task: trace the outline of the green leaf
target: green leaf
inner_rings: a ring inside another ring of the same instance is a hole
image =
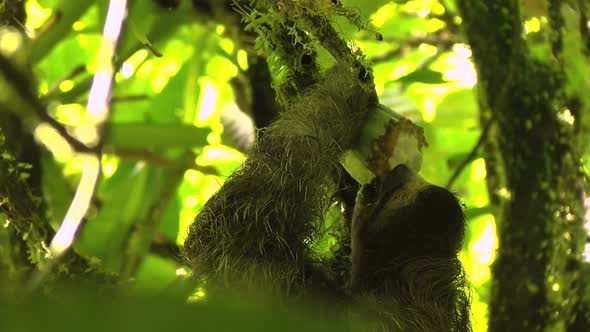
[[[395,9],[384,13],[386,16],[386,20],[384,24],[379,27],[379,31],[383,36],[393,38],[397,40],[403,40],[422,33],[432,33],[428,29],[428,21],[416,15],[408,15],[399,9]]]
[[[147,255],[144,260],[136,276],[135,282],[135,286],[139,291],[144,292],[163,291],[178,279],[177,274],[176,276],[177,265],[173,262],[154,255]]]
[[[180,212],[182,207],[182,203],[178,194],[176,194],[166,208],[161,219],[159,229],[163,236],[164,236],[173,243],[176,243],[177,241],[180,229]],[[195,211],[194,215],[196,216],[197,212]]]
[[[53,226],[58,226],[65,216],[74,194],[72,190],[63,175],[61,168],[49,153],[44,153],[41,159],[42,170],[43,172],[42,183],[45,201],[48,205],[52,214],[51,222]]]
[[[79,67],[92,62],[99,48],[101,37],[97,34],[78,34],[76,35],[70,34],[55,47],[50,54],[46,56],[38,63],[36,68],[43,74],[41,76],[50,86],[56,83],[62,81],[65,76],[73,72]],[[74,90],[78,85],[82,75],[87,75],[90,77],[90,73],[84,71],[81,75],[71,78],[75,83]],[[55,89],[53,94],[61,93],[60,89]],[[85,94],[91,85],[88,84],[84,92]],[[63,61],[63,59],[68,59],[68,61]],[[72,99],[70,102],[76,101]]]
[[[119,103],[115,105],[111,119],[115,122],[143,122],[146,118],[155,123],[176,123],[184,121],[183,116],[187,109],[196,110],[196,101],[190,105],[185,104],[186,96],[198,96],[198,76],[200,72],[191,66],[185,55],[193,55],[193,49],[190,45],[178,43],[177,53],[182,46],[184,50],[182,56],[172,56],[165,61],[159,59],[150,61],[152,65],[151,76],[160,76],[166,67],[178,65],[179,69],[167,82],[165,86],[159,93],[151,95],[143,101],[130,103]],[[144,80],[136,75],[130,79],[116,86],[114,94],[122,96],[135,93],[140,94],[153,89],[153,82]],[[196,55],[192,58],[199,58],[200,54]],[[195,97],[191,100],[198,99]]]
[[[160,51],[173,40],[172,36],[176,33],[179,28],[186,23],[190,16],[191,10],[183,10],[179,9],[174,11],[158,11],[157,19],[153,19],[150,14],[150,30],[146,33],[143,29],[135,32],[142,38],[147,37],[152,46],[156,49]],[[136,52],[146,48],[143,41],[139,40],[132,32],[124,29],[119,45],[115,64],[115,68],[121,65]],[[77,102],[79,98],[87,93],[92,82],[93,74],[89,73],[79,80],[74,87],[74,88],[66,92],[60,93],[55,93],[55,98],[59,99],[62,103],[70,103]],[[142,15],[146,13],[142,11],[134,10],[133,8],[129,10],[130,17],[135,22],[143,22]],[[190,7],[190,2],[186,1],[183,3]],[[61,59],[70,58],[69,56],[60,58]],[[149,9],[149,5],[143,6]],[[138,3],[145,4],[145,2],[136,2]],[[72,0],[63,0],[67,2]],[[72,52],[71,54],[78,54]]]
[[[459,128],[463,129],[472,128],[479,124],[477,101],[473,89],[469,88],[455,91],[445,96],[444,98],[438,106],[435,121],[436,125],[453,128]]]
[[[488,214],[493,214],[497,211],[490,205],[487,205],[487,206],[475,208],[469,208],[465,210],[465,217],[468,221],[475,218]]]
[[[72,24],[75,22],[93,5],[94,1],[89,0],[83,1],[63,0],[53,9],[55,13],[59,13],[59,15],[55,14],[53,18],[56,22],[51,27],[48,31],[39,38],[35,40],[32,46],[32,52],[31,56],[33,63],[37,63],[45,57],[67,36],[71,33]]]
[[[120,41],[120,50],[119,54],[126,58],[130,56],[138,50],[144,47],[145,42],[147,41],[158,50],[171,40],[178,28],[185,24],[191,19],[192,11],[192,4],[187,1],[182,1],[178,9],[170,11],[161,9],[152,2],[140,1],[131,2],[128,12],[126,27]]]
[[[126,237],[131,226],[136,220],[143,218],[149,204],[146,198],[146,189],[153,184],[150,176],[153,171],[151,167],[140,163],[124,162],[118,168],[119,180],[115,188],[111,188],[110,195],[106,196],[98,213],[85,224],[75,247],[84,255],[99,258],[107,269],[114,271],[118,270]]]
[[[467,152],[468,151],[464,152],[461,152],[450,155],[447,159],[447,163],[450,169],[454,169],[464,162],[464,161],[468,156],[470,152],[471,151]],[[476,159],[479,155],[479,152],[476,156]],[[474,160],[470,160],[469,163],[470,163]]]
[[[448,82],[443,78],[443,73],[426,68],[424,69],[419,69],[397,79],[396,82],[408,84],[413,83],[436,84],[442,84]]]
[[[371,15],[380,8],[390,2],[387,0],[375,0],[371,1],[361,0],[344,0],[342,4],[346,7],[350,7],[359,9],[361,16],[363,20],[368,20]]]
[[[207,143],[207,136],[211,130],[204,128],[198,128],[193,126],[181,124],[157,124],[135,123],[112,123],[109,127],[105,142],[107,146],[115,148],[125,148],[129,149],[138,148],[192,148],[205,146]]]

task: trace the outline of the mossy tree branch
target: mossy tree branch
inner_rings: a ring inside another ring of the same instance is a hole
[[[493,267],[494,281],[490,312],[490,331],[542,331],[551,326],[568,325],[576,315],[572,305],[580,299],[575,286],[578,276],[570,269],[581,262],[582,225],[583,219],[581,196],[583,190],[580,178],[578,135],[571,124],[561,120],[559,116],[567,107],[565,90],[567,79],[562,67],[550,62],[543,62],[532,58],[523,36],[518,0],[502,0],[486,2],[470,0],[459,0],[458,5],[463,18],[463,28],[472,49],[484,98],[497,122],[490,138],[495,148],[493,159],[497,161],[502,187],[507,189],[502,202],[498,222],[499,250],[496,262]],[[555,52],[562,52],[561,33],[554,33],[550,48]],[[552,18],[551,27],[554,31],[562,28],[562,21]]]

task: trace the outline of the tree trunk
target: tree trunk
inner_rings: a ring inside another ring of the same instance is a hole
[[[493,158],[498,162],[501,196],[498,224],[499,250],[493,269],[493,282],[489,326],[491,331],[542,331],[552,328],[563,330],[576,320],[578,307],[583,301],[577,285],[581,283],[579,269],[582,264],[582,253],[585,234],[583,227],[583,177],[580,171],[580,128],[582,109],[589,107],[582,102],[572,107],[572,100],[583,100],[569,90],[568,59],[563,58],[563,20],[559,8],[550,9],[551,42],[548,48],[550,53],[543,62],[532,56],[523,31],[518,0],[500,0],[487,2],[476,0],[459,0],[458,5],[462,15],[464,32],[471,46],[479,77],[481,94],[491,112],[494,128],[488,138],[495,148]]]

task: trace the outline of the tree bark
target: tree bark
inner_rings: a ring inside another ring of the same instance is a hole
[[[573,114],[575,124],[581,121],[581,109],[568,109],[571,98],[566,91],[567,77],[563,63],[555,62],[550,55],[542,61],[532,57],[523,34],[519,4],[517,0],[480,1],[474,0],[457,0],[462,15],[464,32],[472,49],[474,61],[478,70],[481,92],[491,112],[495,127],[489,138],[495,148],[492,156],[497,163],[502,190],[498,220],[499,251],[493,269],[493,281],[489,325],[490,331],[542,331],[551,327],[566,328],[576,317],[576,305],[582,301],[576,286],[580,277],[574,267],[583,264],[581,254],[584,242],[582,194],[583,188],[580,161],[579,131],[569,122],[563,120],[563,114]],[[549,47],[554,52],[562,52],[561,34],[555,33]],[[562,28],[563,22],[550,14],[552,33]]]

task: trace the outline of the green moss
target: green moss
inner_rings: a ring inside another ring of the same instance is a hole
[[[234,4],[241,14],[246,25],[245,30],[254,32],[258,35],[256,45],[259,52],[268,56],[271,69],[274,74],[278,99],[284,107],[290,98],[298,95],[308,87],[314,84],[318,81],[321,68],[317,62],[317,47],[321,46],[333,56],[336,62],[351,64],[361,64],[365,62],[364,56],[360,50],[356,49],[351,50],[331,26],[331,22],[338,16],[344,17],[360,29],[369,29],[369,25],[361,20],[360,15],[356,10],[345,8],[339,3],[328,0],[317,1],[313,0],[298,0],[266,1],[250,1],[251,7],[239,4]]]
[[[47,253],[47,247],[45,241],[47,234],[47,227],[37,213],[41,207],[42,198],[36,195],[29,190],[29,184],[26,182],[30,175],[31,165],[17,161],[13,154],[5,148],[5,139],[0,131],[0,175],[0,197],[2,197],[2,201],[0,205],[0,213],[3,214],[6,221],[5,225],[13,230],[13,234],[19,237],[25,243],[27,255],[30,262],[34,264],[41,262]]]
[[[502,181],[499,188],[506,188],[509,194],[502,203],[499,227],[500,250],[494,268],[495,283],[492,298],[490,327],[495,330],[540,328],[553,327],[569,322],[573,304],[576,300],[575,275],[571,273],[572,264],[580,260],[580,244],[573,234],[582,234],[580,200],[581,188],[575,189],[580,181],[575,179],[579,166],[571,158],[571,154],[577,155],[575,129],[558,118],[568,103],[564,87],[566,80],[563,64],[558,64],[554,57],[540,59],[532,57],[521,37],[521,20],[517,1],[507,0],[488,2],[488,9],[484,10],[473,1],[460,0],[458,4],[463,14],[465,31],[471,45],[481,82],[485,82],[485,97],[497,123],[491,138],[496,149],[494,159],[499,161],[497,173]],[[552,28],[558,30],[564,26],[556,1],[552,6]],[[554,31],[551,51],[561,53],[563,48],[559,31]],[[539,309],[534,311],[519,310],[533,306]],[[522,283],[514,280],[526,280],[526,288],[522,289]],[[570,238],[565,240],[564,234],[569,234]]]

